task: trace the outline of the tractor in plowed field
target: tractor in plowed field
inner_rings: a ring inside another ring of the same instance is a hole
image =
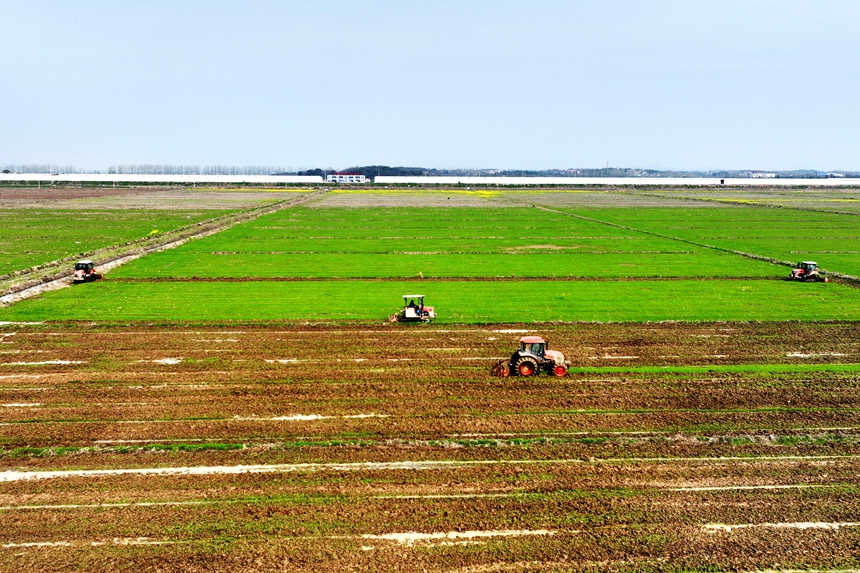
[[[79,284],[102,279],[103,275],[96,272],[96,268],[92,260],[81,260],[76,263],[73,278],[72,280],[73,284]]]
[[[798,263],[798,268],[793,269],[788,279],[799,281],[804,281],[829,282],[829,280],[820,273],[817,266],[817,263],[813,261],[806,261]]]
[[[559,377],[566,376],[571,362],[566,361],[562,352],[549,349],[545,340],[538,336],[527,336],[520,339],[520,346],[508,361],[501,360],[494,365],[491,372],[493,376],[506,377],[513,375],[527,377],[544,372]]]
[[[389,322],[428,322],[437,316],[432,306],[424,306],[424,295],[420,294],[408,294],[403,296],[404,302],[403,309],[389,317]]]

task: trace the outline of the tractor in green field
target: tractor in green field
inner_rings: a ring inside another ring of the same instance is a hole
[[[829,282],[827,278],[822,275],[819,270],[815,261],[805,261],[797,264],[798,268],[793,269],[789,277],[792,280],[807,282],[808,281],[825,282]]]
[[[79,284],[102,279],[103,275],[96,272],[95,264],[90,260],[82,260],[75,263],[74,272],[72,280],[73,284]]]
[[[407,323],[422,322],[426,323],[435,318],[436,314],[433,307],[423,305],[425,295],[421,294],[408,294],[403,296],[404,302],[404,308],[389,318],[390,322],[403,322]]]

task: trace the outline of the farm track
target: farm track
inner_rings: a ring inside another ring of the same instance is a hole
[[[860,453],[860,326],[854,323],[783,323],[502,325],[484,327],[306,326],[162,328],[140,324],[118,327],[66,323],[0,326],[0,570],[142,570],[146,571],[377,570],[476,571],[758,569],[833,569],[857,567]],[[487,372],[494,358],[508,356],[519,335],[541,333],[581,370],[565,378],[492,379]]]

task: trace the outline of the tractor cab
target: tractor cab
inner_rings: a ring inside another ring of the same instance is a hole
[[[542,359],[544,358],[547,346],[545,341],[543,338],[536,336],[527,336],[520,339],[520,354],[532,354]]]
[[[806,274],[808,274],[817,269],[817,263],[812,261],[805,261],[807,262],[802,262],[798,265],[801,270]]]
[[[90,260],[80,260],[75,265],[75,271],[82,271],[86,274],[89,274],[94,268],[94,263]]]
[[[425,306],[424,301],[425,295],[421,294],[407,294],[402,296],[404,301],[404,306],[402,310],[391,317],[391,322],[427,322],[436,317],[433,307]]]

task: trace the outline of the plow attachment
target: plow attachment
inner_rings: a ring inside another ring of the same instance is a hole
[[[500,360],[491,368],[491,375],[498,377],[508,377],[510,374],[510,368],[506,360]]]

